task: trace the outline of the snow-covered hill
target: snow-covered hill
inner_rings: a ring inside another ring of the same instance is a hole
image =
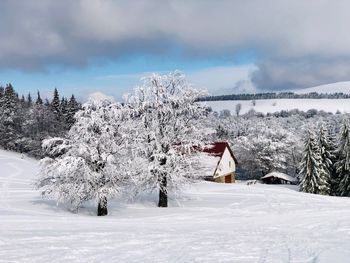
[[[0,262],[333,262],[348,262],[350,255],[350,199],[306,194],[297,192],[294,187],[260,185],[232,184],[200,183],[185,192],[185,197],[177,202],[172,199],[170,208],[156,208],[152,198],[134,204],[111,202],[109,217],[95,217],[93,207],[87,206],[78,214],[72,214],[50,202],[41,200],[38,192],[32,189],[31,183],[37,171],[37,162],[27,158],[21,159],[19,154],[0,151]]]
[[[293,91],[294,93],[303,94],[312,92],[323,93],[339,93],[350,94],[350,81],[342,81],[344,82],[339,82],[328,84],[312,87],[304,89],[297,90]]]
[[[211,101],[203,102],[202,103],[211,107],[215,111],[219,112],[222,110],[226,109],[230,110],[232,114],[235,114],[235,109],[237,104],[241,104],[242,106],[241,114],[247,113],[249,110],[253,109],[258,112],[267,113],[272,113],[276,111],[298,109],[304,111],[311,109],[323,110],[327,112],[335,113],[339,111],[343,113],[350,113],[350,99],[267,99],[265,100],[256,100],[256,105],[252,106],[252,101],[242,100]],[[345,82],[340,82],[328,84],[297,90],[292,90],[292,92],[299,94],[304,94],[313,92],[322,93],[339,93],[350,94],[350,81],[343,81]]]
[[[253,109],[258,112],[267,113],[272,113],[277,111],[286,110],[298,109],[304,111],[311,109],[323,110],[329,112],[336,113],[338,110],[343,113],[350,113],[350,99],[268,99],[264,100],[255,100],[255,107],[251,101],[245,100],[235,100],[217,101],[213,101],[201,102],[201,103],[210,107],[215,111],[219,112],[222,110],[227,109],[231,111],[231,114],[235,114],[235,109],[237,104],[242,104],[241,114],[247,113],[249,110]]]

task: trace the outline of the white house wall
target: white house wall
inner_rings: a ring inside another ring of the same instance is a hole
[[[235,162],[229,151],[227,147],[226,147],[215,173],[214,178],[217,177],[229,174],[235,171]]]

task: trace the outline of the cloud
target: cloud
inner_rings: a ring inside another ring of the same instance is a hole
[[[258,64],[258,69],[252,75],[252,82],[256,84],[261,91],[271,90],[275,91],[284,90],[290,90],[311,87],[324,84],[342,81],[350,80],[350,65],[348,60],[331,60],[333,59],[325,60],[315,60],[302,58],[304,59],[292,60],[267,60]]]
[[[232,66],[226,66],[212,67],[184,72],[188,81],[197,89],[205,89],[211,94],[215,95],[248,92],[255,92],[255,87],[251,80],[251,74],[257,70],[256,66],[252,64],[246,64],[248,65]],[[105,88],[104,91],[109,93],[119,100],[125,92],[132,92],[133,88],[143,83],[141,79],[153,73],[151,72],[139,72],[141,73],[107,75],[97,76],[96,79],[107,81],[111,83],[117,83],[123,86],[123,89],[116,89],[114,85],[110,85],[110,88]],[[166,74],[170,71],[157,72],[160,74]]]
[[[206,89],[211,94],[217,95],[220,94],[245,93],[255,92],[255,87],[251,80],[251,74],[257,70],[256,66],[252,64],[247,65],[236,66],[216,67],[212,67],[195,71],[189,72],[187,76],[189,80],[195,87],[200,88]]]
[[[259,88],[265,89],[269,86],[279,89],[289,86],[307,86],[318,81],[328,82],[348,77],[345,67],[350,61],[350,35],[348,31],[350,2],[346,0],[314,0],[306,1],[284,0],[254,0],[242,1],[224,0],[220,1],[200,0],[195,1],[153,0],[129,1],[125,0],[60,0],[29,0],[25,1],[13,0],[2,0],[0,4],[1,23],[0,28],[0,69],[19,69],[29,71],[45,70],[51,65],[66,65],[74,67],[82,67],[88,65],[91,61],[116,59],[142,53],[154,54],[162,57],[172,50],[173,46],[181,47],[181,56],[187,58],[219,56],[228,57],[246,50],[254,50],[259,56],[259,71],[254,78],[255,85]],[[328,63],[344,72],[340,74],[331,70],[333,76],[324,69]],[[298,80],[293,79],[298,73]],[[280,81],[285,76],[287,81]],[[305,67],[305,71],[297,69]]]
[[[113,96],[107,95],[101,92],[95,92],[93,93],[92,93],[87,96],[87,100],[100,101],[104,100],[108,100],[112,102],[116,101],[115,100]]]

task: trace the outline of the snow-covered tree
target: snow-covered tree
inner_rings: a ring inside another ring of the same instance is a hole
[[[246,121],[242,120],[241,122],[245,122],[249,124],[247,130],[232,140],[232,144],[237,155],[240,156],[240,167],[246,172],[247,178],[258,178],[270,172],[275,171],[288,172],[293,162],[293,156],[295,144],[295,140],[292,134],[278,124],[275,119],[265,120],[261,121],[257,119]]]
[[[60,121],[61,119],[61,103],[59,95],[57,88],[54,89],[53,98],[51,102],[51,109],[54,114],[55,117],[57,121]]]
[[[192,169],[192,159],[187,157],[193,152],[195,146],[200,146],[202,143],[202,139],[206,131],[206,127],[199,127],[201,120],[207,113],[207,109],[194,101],[204,93],[194,89],[186,80],[183,74],[179,72],[175,72],[165,75],[154,74],[144,79],[143,85],[136,88],[134,94],[126,99],[127,104],[134,109],[135,137],[133,146],[135,156],[143,161],[143,172],[138,179],[138,188],[142,190],[149,189],[159,189],[159,198],[158,207],[168,207],[168,194],[170,190],[176,191],[194,178],[195,174]],[[136,166],[140,166],[140,162],[133,162]]]
[[[335,154],[337,154],[339,159],[338,160],[336,164],[336,167],[339,180],[338,179],[339,185],[339,191],[338,193],[342,196],[350,196],[350,140],[349,125],[348,120],[344,120],[340,135],[339,144]]]
[[[32,98],[30,92],[27,97],[27,107],[30,107],[32,104]]]
[[[236,116],[239,116],[240,112],[242,108],[242,104],[241,103],[237,103],[239,104],[236,104],[235,108]]]
[[[41,92],[37,91],[37,98],[35,103],[38,105],[42,105],[43,103],[42,99],[41,98],[40,93]]]
[[[331,128],[327,128],[325,124],[323,123],[320,128],[318,138],[318,140],[322,162],[324,164],[327,175],[330,179],[331,191],[332,194],[335,194],[334,183],[336,171],[335,167],[336,157],[335,153],[336,149],[335,139],[333,134],[331,130]]]
[[[74,95],[72,95],[68,103],[67,108],[67,115],[66,120],[68,127],[69,127],[74,124],[75,120],[74,116],[77,111],[81,108],[81,106],[76,100]]]
[[[1,100],[0,109],[0,141],[3,146],[7,149],[15,149],[15,141],[18,136],[19,125],[18,120],[18,98],[11,84],[9,84],[5,87],[3,96]]]
[[[310,193],[317,194],[321,194],[328,195],[330,192],[330,177],[326,170],[326,166],[322,162],[321,152],[316,136],[312,130],[309,130],[306,138],[305,145],[304,154],[301,163],[301,167],[299,175],[301,180],[300,185],[300,191]]]
[[[41,174],[37,181],[36,186],[41,189],[44,197],[56,199],[59,202],[68,204],[70,208],[77,210],[84,202],[92,199],[96,199],[98,203],[97,215],[107,215],[107,199],[116,196],[121,190],[130,176],[126,172],[130,169],[126,169],[123,165],[128,163],[127,159],[129,156],[126,152],[128,148],[128,134],[123,131],[125,114],[121,105],[111,103],[107,101],[101,101],[99,102],[91,102],[84,105],[83,109],[76,114],[77,119],[76,123],[72,126],[66,138],[54,138],[43,141],[43,147],[48,156],[41,161]]]

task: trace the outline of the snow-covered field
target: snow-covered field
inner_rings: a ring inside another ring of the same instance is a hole
[[[329,112],[335,113],[339,110],[342,114],[343,112],[350,113],[350,99],[268,99],[264,100],[255,100],[256,104],[254,107],[252,101],[248,100],[236,100],[218,101],[214,101],[200,102],[206,105],[211,107],[215,111],[219,112],[222,110],[227,109],[231,111],[231,114],[235,114],[235,109],[237,104],[241,104],[242,108],[240,114],[247,113],[251,108],[258,112],[267,113],[271,113],[283,110],[287,110],[298,109],[304,111],[311,109],[323,110]]]
[[[350,254],[350,199],[321,196],[299,193],[293,187],[235,184],[229,185],[204,182],[197,184],[185,192],[185,196],[179,202],[171,201],[171,208],[156,208],[151,198],[134,204],[119,204],[115,201],[110,207],[110,217],[96,217],[92,208],[86,208],[79,214],[72,214],[50,202],[41,200],[37,191],[32,190],[31,183],[37,171],[37,162],[28,158],[21,159],[19,154],[0,151],[0,262],[333,262],[349,262]]]
[[[235,114],[235,109],[237,104],[242,104],[241,114],[247,113],[249,110],[253,109],[258,112],[267,113],[273,113],[277,111],[297,109],[304,111],[311,109],[323,110],[327,112],[337,113],[338,109],[341,113],[350,113],[350,99],[267,99],[265,100],[256,100],[256,105],[253,107],[252,101],[242,100],[218,101],[214,101],[202,102],[202,103],[211,107],[215,111],[219,112],[222,110],[227,109],[231,111],[231,114]],[[339,93],[350,94],[350,81],[344,81],[307,88],[298,90],[291,90],[295,93],[302,94],[314,92],[321,93]]]
[[[339,82],[321,85],[313,87],[297,90],[292,90],[292,92],[302,94],[314,92],[321,93],[339,93],[350,94],[350,81],[341,81],[343,82]]]

